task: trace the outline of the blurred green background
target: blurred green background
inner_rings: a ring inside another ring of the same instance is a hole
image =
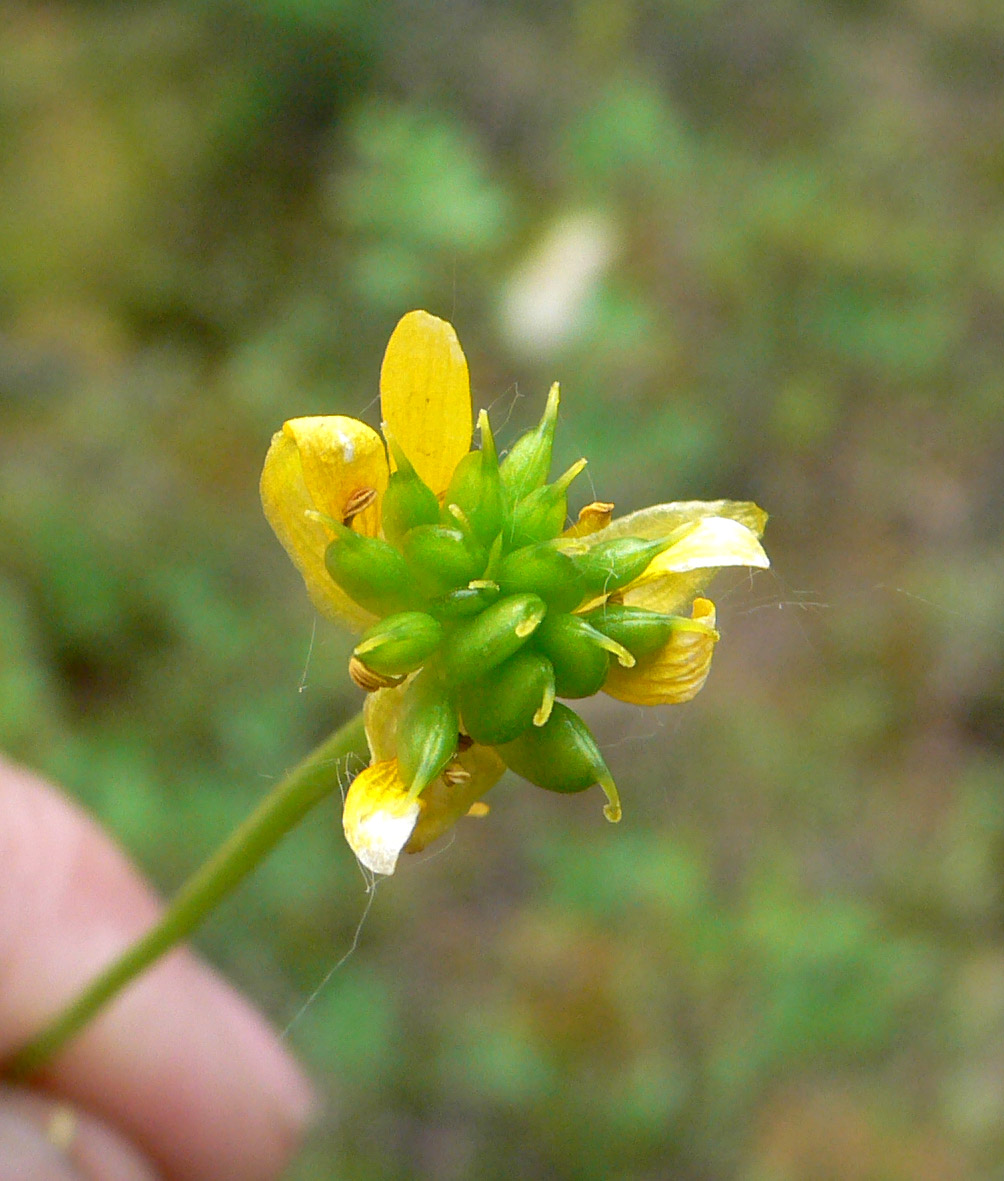
[[[503,444],[538,416],[550,381],[563,382],[558,463],[590,456],[580,489],[629,508],[668,499],[751,497],[769,509],[772,572],[723,578],[716,587],[723,637],[708,686],[691,707],[641,711],[602,698],[586,708],[621,787],[626,817],[618,830],[603,823],[598,792],[564,799],[509,778],[492,793],[492,813],[380,886],[357,949],[290,1031],[328,1106],[290,1178],[365,1181],[417,1178],[949,1181],[1004,1172],[1004,8],[990,0],[665,0],[419,4],[405,0],[178,0],[140,3],[0,3],[0,749],[62,782],[95,812],[169,893],[286,769],[360,703],[344,672],[350,639],[314,619],[298,578],[260,516],[256,480],[271,432],[288,416],[338,411],[377,420],[377,377],[384,344],[399,314],[417,305],[454,320],[470,359],[476,404],[490,406]],[[367,898],[331,806],[312,817],[200,934],[197,945],[285,1026],[350,943]]]

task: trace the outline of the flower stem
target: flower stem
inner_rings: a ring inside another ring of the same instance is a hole
[[[184,884],[158,923],[99,975],[48,1026],[16,1052],[3,1072],[8,1080],[23,1080],[38,1071],[134,978],[190,934],[227,894],[231,892],[311,809],[335,790],[346,758],[352,755],[367,758],[362,715],[358,715],[330,736],[286,776],[199,870]]]

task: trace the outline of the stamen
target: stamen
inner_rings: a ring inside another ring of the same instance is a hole
[[[466,814],[470,818],[483,818],[489,814],[490,808],[488,804],[482,801],[477,801],[472,803]]]
[[[565,536],[570,537],[578,537],[587,536],[607,527],[610,523],[615,505],[611,502],[604,502],[594,501],[580,509],[576,523],[567,530]]]
[[[458,763],[451,763],[441,772],[441,776],[446,783],[451,786],[459,786],[469,782],[472,777],[471,773]]]
[[[391,677],[376,673],[371,670],[354,655],[349,660],[348,669],[350,677],[355,684],[366,692],[374,692],[382,688],[389,688],[394,687],[402,683],[404,677]]]
[[[349,526],[353,518],[375,503],[378,496],[377,490],[372,487],[362,487],[357,489],[350,495],[343,508],[343,524]]]

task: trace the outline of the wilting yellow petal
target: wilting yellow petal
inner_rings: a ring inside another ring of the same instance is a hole
[[[420,811],[419,802],[411,798],[401,778],[396,759],[372,764],[360,773],[350,785],[343,807],[343,829],[348,843],[361,863],[373,872],[386,875],[393,874],[399,856],[416,826]]]
[[[400,446],[420,476],[439,497],[445,492],[458,462],[471,448],[472,414],[467,361],[451,324],[424,311],[411,311],[401,319],[390,338],[382,364],[380,382],[382,417],[396,443]]]
[[[505,765],[494,749],[476,744],[458,755],[455,761],[471,778],[452,783],[443,774],[425,788],[418,800],[422,811],[405,851],[411,853],[420,851],[448,831],[495,784],[505,771]]]
[[[288,420],[283,427],[283,433],[293,440],[299,452],[304,481],[316,510],[341,520],[350,501],[360,490],[371,488],[377,492],[377,501],[353,518],[353,527],[360,533],[375,537],[379,531],[380,515],[379,501],[386,488],[389,475],[383,441],[373,429],[356,419],[344,416],[313,416]]]
[[[306,516],[307,510],[317,511],[319,507],[307,487],[300,451],[292,435],[283,430],[274,435],[264,464],[260,487],[264,513],[276,535],[303,577],[312,602],[322,615],[340,622],[355,630],[364,630],[375,618],[352,601],[331,579],[324,564],[324,554],[332,535],[324,525]],[[320,510],[336,516],[340,510],[330,513],[330,508]]]
[[[382,688],[367,694],[363,707],[365,729],[372,762],[379,762],[394,758],[396,754],[396,729],[407,681],[398,686],[391,688]]]
[[[579,511],[577,522],[565,530],[562,536],[568,538],[576,538],[583,537],[596,533],[610,525],[614,507],[613,503],[596,501],[586,505]]]
[[[702,687],[708,675],[714,648],[719,636],[715,628],[715,607],[708,599],[699,598],[694,601],[691,620],[682,620],[662,649],[651,656],[640,659],[631,670],[613,664],[602,690],[621,701],[641,705],[652,705],[681,703],[691,700]]]

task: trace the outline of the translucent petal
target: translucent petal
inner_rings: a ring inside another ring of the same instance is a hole
[[[445,493],[457,464],[471,447],[472,414],[467,361],[451,324],[423,311],[411,311],[401,319],[390,338],[382,364],[380,382],[382,415],[389,431],[422,478],[438,497]]]
[[[638,510],[617,519],[604,529],[587,537],[590,544],[618,537],[636,537],[647,539],[665,537],[683,525],[709,517],[727,518],[743,524],[758,537],[762,534],[768,518],[766,513],[753,503],[720,500],[711,502],[696,501],[667,503]]]
[[[396,759],[372,764],[361,772],[350,785],[343,807],[343,829],[348,843],[361,863],[373,872],[388,875],[394,872],[398,857],[410,838],[418,820],[420,808],[418,801],[411,799],[398,771]]]
[[[706,586],[722,567],[737,566],[764,568],[769,566],[769,559],[753,532],[737,521],[720,517],[707,517],[698,521],[677,543],[653,560],[640,577],[623,590],[622,597],[626,604],[668,613],[677,612]]]
[[[639,660],[633,668],[627,670],[614,663],[603,687],[604,692],[622,701],[640,705],[676,704],[691,700],[701,689],[708,675],[715,644],[719,637],[715,627],[715,607],[709,600],[700,598],[694,600],[692,618],[681,623],[661,650],[651,656]]]
[[[324,564],[324,554],[332,535],[322,524],[305,516],[308,510],[318,510],[319,506],[308,489],[300,452],[293,435],[284,429],[274,435],[265,460],[260,486],[264,514],[276,535],[303,577],[312,602],[320,614],[360,631],[372,623],[375,618],[353,602],[331,579]],[[338,516],[341,509],[329,499],[324,501],[330,507],[320,510]],[[371,480],[376,473],[366,472],[364,477]],[[354,482],[350,479],[343,481],[343,486]],[[351,486],[346,493],[346,500],[352,490]]]

